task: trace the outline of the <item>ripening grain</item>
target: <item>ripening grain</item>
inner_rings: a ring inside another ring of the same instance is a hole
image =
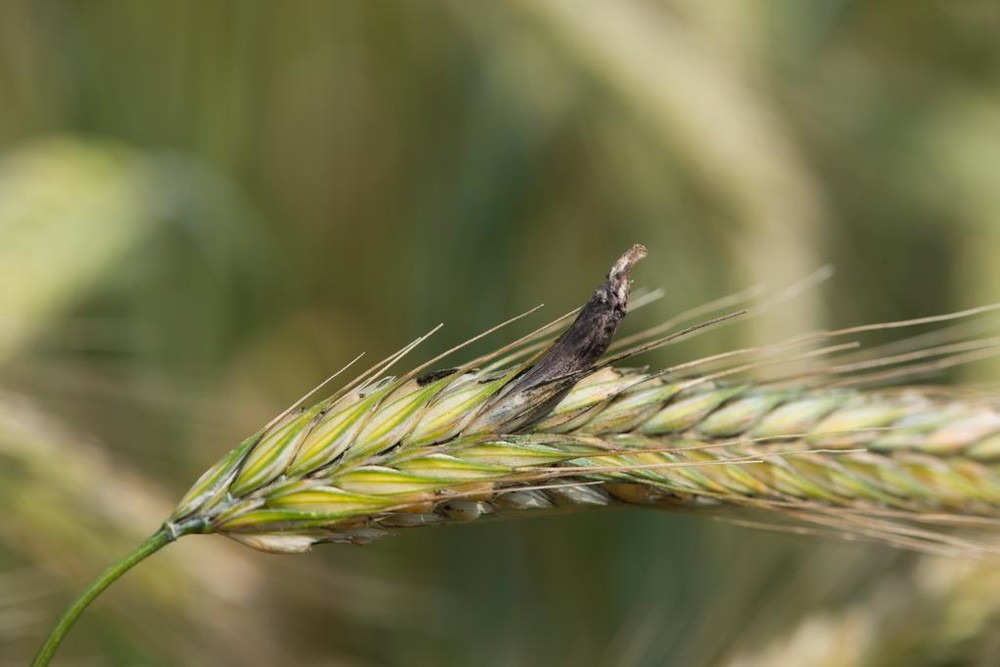
[[[995,352],[997,339],[950,341],[863,358],[834,357],[857,346],[837,340],[878,326],[811,334],[760,349],[729,351],[659,372],[616,367],[633,356],[743,314],[734,312],[691,327],[637,335],[633,346],[605,357],[628,305],[630,271],[646,254],[638,244],[624,254],[559,338],[547,338],[560,320],[461,367],[422,374],[424,366],[399,377],[379,377],[421,339],[361,375],[334,395],[309,407],[293,406],[216,463],[191,488],[159,531],[121,563],[108,570],[64,617],[35,662],[43,666],[84,606],[133,564],[183,534],[219,533],[268,552],[301,552],[320,542],[365,543],[392,530],[550,511],[577,510],[627,504],[690,511],[773,529],[870,539],[927,551],[981,555],[995,548],[977,536],[1000,526],[1000,396],[957,388],[862,389],[858,387],[969,362]],[[746,374],[792,361],[812,362],[833,356],[829,364],[763,381],[741,380]],[[981,310],[882,326],[892,328],[979,314]]]

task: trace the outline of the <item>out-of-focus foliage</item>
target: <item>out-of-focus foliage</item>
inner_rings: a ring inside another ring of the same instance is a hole
[[[127,348],[132,353],[146,352],[148,361],[173,365],[191,358],[194,346],[229,349],[233,335],[224,336],[218,329],[235,328],[249,287],[257,301],[267,294],[258,265],[266,258],[263,231],[244,201],[236,196],[218,174],[193,160],[158,152],[143,152],[109,141],[46,137],[25,142],[0,156],[0,264],[8,274],[0,294],[0,354],[7,356],[36,337],[47,338],[56,345]],[[142,306],[162,320],[175,316],[187,321],[179,344],[176,332],[143,330],[125,320]],[[179,308],[171,295],[181,283],[198,286]],[[74,319],[73,310],[81,300],[95,299],[95,293],[105,300]],[[140,288],[141,298],[127,288]]]
[[[9,0],[0,5],[0,410],[59,425],[59,435],[0,423],[0,654],[22,662],[54,613],[108,556],[158,521],[152,508],[135,521],[107,516],[108,507],[134,507],[146,492],[169,505],[209,463],[358,351],[380,357],[442,320],[448,325],[426,350],[435,352],[543,300],[558,314],[585,297],[615,254],[638,240],[652,251],[638,282],[667,289],[665,299],[631,317],[634,328],[760,281],[779,289],[826,263],[837,265],[837,278],[744,327],[664,352],[654,362],[672,361],[813,328],[928,314],[1000,299],[1000,80],[1000,8],[994,3],[529,0],[506,2],[129,2],[125,0]],[[863,594],[891,570],[937,600],[969,589],[926,584],[933,571],[896,552],[774,535],[663,514],[621,512],[414,532],[361,549],[330,546],[294,560],[176,545],[121,582],[71,636],[65,651],[105,665],[130,659],[267,665],[275,648],[298,664],[706,664],[750,659],[799,640],[803,614],[858,618],[877,642],[885,619]],[[208,637],[186,632],[200,618],[190,599],[156,598],[156,576],[229,582],[220,562],[247,569],[257,583],[225,603],[255,610],[225,615]],[[934,654],[865,646],[866,664],[933,664]],[[60,464],[111,476],[129,470],[130,484],[92,480],[101,500],[90,503],[79,477],[58,475]],[[996,663],[996,643],[963,639],[947,655]],[[273,630],[270,649],[227,652],[220,646]],[[996,631],[995,617],[983,611],[977,637]],[[981,363],[970,377],[995,381],[995,369]],[[890,638],[904,648],[919,643],[901,636],[895,623]]]
[[[148,216],[141,212],[149,192],[136,181],[141,177],[134,162],[113,151],[88,150],[82,146],[48,142],[6,155],[0,168],[0,224],[3,234],[0,262],[7,276],[0,299],[4,327],[0,334],[0,353],[5,353],[44,330],[50,316],[93,289],[93,282],[131,246],[141,242]]]

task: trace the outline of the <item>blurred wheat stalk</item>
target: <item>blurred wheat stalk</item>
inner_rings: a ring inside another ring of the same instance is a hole
[[[731,667],[795,667],[799,665],[813,665],[817,667],[861,667],[874,664],[934,665],[947,664],[990,665],[996,648],[995,628],[1000,616],[1000,577],[994,561],[929,557],[919,560],[901,572],[889,573],[858,600],[839,609],[812,612],[762,647],[738,652],[723,663]]]
[[[996,339],[953,340],[918,338],[867,358],[849,357],[815,370],[775,376],[762,385],[733,380],[750,371],[852,351],[857,346],[843,337],[878,327],[899,327],[973,316],[991,307],[920,320],[806,335],[766,347],[730,351],[656,372],[615,367],[627,359],[745,315],[745,309],[687,324],[735,300],[711,304],[611,346],[628,306],[630,271],[647,251],[637,244],[621,257],[570,326],[553,341],[550,334],[574,312],[459,368],[425,372],[454,349],[396,378],[378,377],[424,339],[425,335],[360,375],[333,396],[305,409],[295,404],[209,469],[187,494],[160,530],[100,577],[65,615],[35,661],[46,665],[61,639],[88,603],[130,567],[184,534],[220,533],[266,551],[299,552],[318,542],[366,542],[390,529],[545,510],[605,507],[617,502],[666,507],[750,508],[807,525],[763,524],[806,533],[829,531],[929,551],[963,554],[992,553],[991,543],[953,534],[948,528],[995,530],[1000,512],[1000,407],[996,396],[959,389],[863,390],[852,387],[940,369],[995,354]]]
[[[79,586],[92,570],[144,535],[144,526],[168,509],[169,503],[151,481],[113,461],[98,447],[83,441],[78,434],[70,435],[25,398],[3,393],[0,397],[0,496],[13,511],[1,513],[0,536],[4,544],[25,555],[29,562],[48,577],[37,577],[37,591],[48,592],[43,582],[52,576],[69,586]],[[138,595],[121,606],[132,610],[152,607],[160,614],[191,618],[190,626],[175,632],[168,629],[154,640],[162,654],[171,653],[185,660],[216,660],[218,655],[212,646],[219,636],[230,636],[235,644],[241,644],[223,619],[235,613],[249,627],[260,628],[263,621],[245,601],[259,594],[264,583],[260,570],[231,550],[205,543],[186,555],[174,554],[163,563],[161,573],[138,577]],[[278,656],[276,645],[258,630],[254,641],[237,648],[244,658],[263,655]],[[21,609],[26,621],[36,630],[42,614],[38,610]],[[24,629],[12,633],[12,641],[28,639]],[[210,576],[196,564],[209,565]],[[102,480],[95,491],[94,480]],[[190,630],[199,627],[204,633]]]

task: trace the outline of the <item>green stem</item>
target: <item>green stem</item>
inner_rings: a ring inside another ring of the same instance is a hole
[[[75,622],[92,601],[98,597],[104,590],[131,568],[175,539],[175,535],[165,529],[161,529],[148,538],[119,561],[102,572],[64,613],[38,652],[33,662],[33,667],[44,667],[49,664],[60,644]]]

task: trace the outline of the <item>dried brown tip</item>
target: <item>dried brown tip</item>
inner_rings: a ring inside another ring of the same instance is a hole
[[[635,244],[627,251],[621,255],[612,267],[608,275],[608,285],[613,287],[616,291],[616,295],[623,304],[627,304],[628,291],[629,287],[628,280],[631,271],[638,262],[647,256],[647,248],[641,244]]]
[[[626,314],[629,289],[629,274],[636,263],[646,256],[646,247],[636,243],[612,265],[606,281],[598,287],[567,330],[532,364],[512,380],[493,398],[477,421],[497,430],[511,432],[526,427],[546,414],[594,364],[607,350],[621,321]]]

